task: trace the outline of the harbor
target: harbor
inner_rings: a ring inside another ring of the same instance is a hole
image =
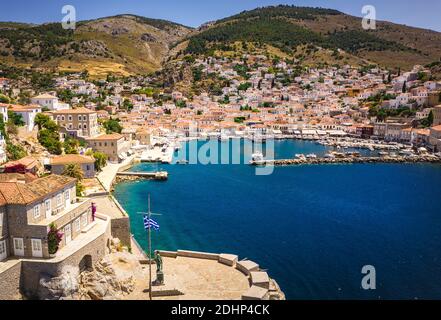
[[[385,298],[417,296],[423,298],[439,297],[439,291],[420,290],[416,293],[403,284],[410,273],[412,281],[416,281],[420,263],[427,265],[427,283],[432,283],[440,266],[431,258],[437,256],[440,246],[436,238],[439,233],[438,205],[435,200],[440,191],[441,166],[430,155],[424,163],[422,154],[418,160],[400,163],[398,159],[366,159],[372,157],[380,158],[377,151],[345,149],[341,150],[312,141],[287,139],[275,142],[274,159],[294,159],[295,155],[316,155],[316,159],[311,158],[306,162],[313,163],[333,152],[342,153],[360,152],[360,159],[345,160],[335,159],[321,160],[324,165],[280,165],[271,176],[256,176],[254,167],[247,162],[242,165],[173,165],[158,163],[136,163],[128,171],[152,172],[168,171],[170,179],[165,183],[155,180],[142,180],[136,183],[116,183],[114,195],[129,214],[132,233],[143,248],[148,247],[142,221],[136,213],[146,208],[139,207],[150,193],[154,199],[152,210],[164,214],[156,220],[162,227],[152,249],[176,251],[183,248],[205,252],[230,252],[257,262],[266,268],[270,277],[277,280],[288,299],[317,298],[345,299],[349,298],[370,299],[380,294]],[[392,293],[379,288],[378,294],[353,289],[354,279],[343,270],[358,270],[366,261],[367,254],[372,262],[389,256],[382,267],[391,286],[398,289]],[[394,271],[395,261],[407,261],[399,275]],[[243,151],[232,148],[232,156],[238,156]],[[422,258],[413,261],[415,254],[422,254]],[[396,153],[399,158],[400,150],[392,150],[387,153]],[[350,164],[361,160],[366,160],[365,164]],[[204,145],[204,141],[199,141],[198,152]],[[190,146],[183,143],[182,152]],[[181,159],[179,151],[173,160]],[[264,234],[273,235],[263,241]],[[424,228],[424,235],[415,231]],[[230,200],[221,201],[220,195]],[[261,223],[270,217],[269,223]],[[305,285],[305,279],[313,285]],[[188,238],[182,234],[192,234]]]

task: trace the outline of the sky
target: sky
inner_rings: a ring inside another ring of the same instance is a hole
[[[40,23],[61,21],[62,17],[61,8],[65,5],[72,5],[76,8],[77,20],[84,20],[124,13],[129,13],[154,18],[170,20],[189,26],[196,27],[206,22],[226,17],[240,12],[258,7],[282,4],[331,8],[356,16],[361,16],[362,6],[367,5],[372,5],[376,7],[377,15],[377,20],[384,20],[407,25],[441,31],[441,20],[439,16],[441,12],[441,0],[308,0],[293,0],[289,1],[277,0],[37,0],[33,1],[25,0],[0,0],[0,21],[6,21]]]

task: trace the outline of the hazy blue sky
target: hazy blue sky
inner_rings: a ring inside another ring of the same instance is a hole
[[[62,17],[61,6],[68,4],[74,5],[77,10],[77,19],[82,20],[124,13],[131,13],[153,18],[160,18],[170,20],[194,27],[208,21],[222,18],[249,9],[261,6],[284,4],[293,4],[303,6],[316,6],[336,9],[352,15],[360,16],[362,6],[369,4],[377,7],[377,20],[384,20],[441,31],[441,0],[304,0],[293,0],[289,1],[277,0],[37,0],[33,1],[25,0],[0,0],[0,21],[14,21],[39,23],[53,21],[60,21]]]

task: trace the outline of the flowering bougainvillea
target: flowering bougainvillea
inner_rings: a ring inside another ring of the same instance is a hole
[[[48,246],[49,254],[54,254],[58,251],[60,242],[61,242],[63,237],[63,233],[58,230],[57,226],[53,223],[49,226],[48,239]]]

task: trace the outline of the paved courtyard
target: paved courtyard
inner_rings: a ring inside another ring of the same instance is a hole
[[[171,258],[163,257],[163,267],[165,278],[165,286],[161,287],[154,287],[153,291],[164,290],[171,290],[175,289],[184,293],[184,295],[161,297],[154,297],[155,300],[240,300],[243,293],[249,289],[249,282],[247,277],[242,273],[236,269],[219,263],[213,260],[209,260],[183,257]],[[138,278],[135,292],[124,298],[127,299],[148,299],[148,265],[144,266],[145,277],[142,279]],[[155,280],[156,266],[152,265],[153,280]]]
[[[92,202],[96,204],[98,212],[108,216],[112,219],[116,219],[121,218],[126,216],[124,212],[117,206],[113,199],[112,199],[107,195],[103,195],[105,196],[101,196],[92,198]]]

